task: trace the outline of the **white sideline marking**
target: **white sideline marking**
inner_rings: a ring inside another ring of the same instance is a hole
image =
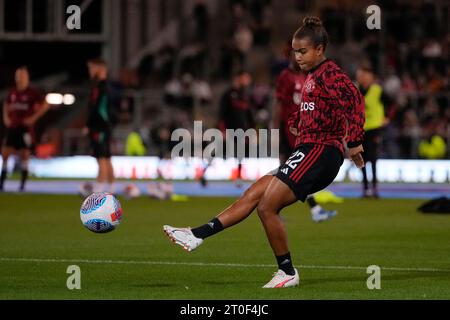
[[[262,264],[245,264],[223,263],[184,262],[153,261],[138,261],[132,260],[128,261],[120,260],[97,260],[75,259],[52,259],[30,258],[0,258],[0,261],[9,262],[33,262],[56,263],[78,263],[101,264],[112,264],[159,265],[174,265],[197,266],[235,267],[250,268],[271,268],[276,267],[276,265]],[[296,268],[307,269],[327,269],[350,270],[366,270],[368,267],[354,266],[328,266],[324,265],[320,266],[310,265],[297,265]],[[381,267],[382,270],[399,271],[437,272],[450,272],[450,270],[433,268],[413,268],[391,267]]]

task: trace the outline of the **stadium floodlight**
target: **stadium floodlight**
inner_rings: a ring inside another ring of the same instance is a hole
[[[75,96],[72,94],[64,94],[63,99],[63,104],[66,105],[72,105],[74,104],[76,99],[75,100]]]
[[[46,96],[46,101],[48,104],[55,105],[59,105],[63,103],[63,95],[58,93],[48,93]]]

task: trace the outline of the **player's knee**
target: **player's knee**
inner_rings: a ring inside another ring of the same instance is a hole
[[[271,215],[272,215],[274,211],[272,209],[269,203],[263,199],[258,203],[257,208],[258,216],[259,216],[261,220],[263,220],[267,218]]]

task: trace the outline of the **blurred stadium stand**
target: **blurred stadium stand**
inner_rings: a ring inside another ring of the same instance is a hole
[[[450,158],[450,3],[446,1],[413,0],[375,1],[382,9],[382,30],[367,30],[365,8],[374,1],[360,1],[240,0],[126,0],[81,0],[77,1],[33,0],[0,0],[0,98],[4,98],[8,86],[12,85],[14,68],[21,63],[30,66],[33,83],[45,92],[73,93],[77,100],[72,106],[54,106],[39,124],[38,137],[56,146],[56,155],[64,156],[88,154],[87,140],[82,136],[89,84],[85,62],[90,57],[101,55],[108,61],[118,116],[114,137],[114,155],[124,155],[126,138],[131,131],[138,130],[147,146],[147,155],[165,157],[171,153],[170,132],[177,127],[191,128],[194,120],[204,120],[204,129],[217,126],[218,99],[229,84],[232,72],[242,67],[250,71],[254,79],[253,99],[255,111],[265,110],[271,115],[274,101],[274,80],[282,68],[286,66],[285,45],[306,14],[315,14],[322,18],[332,40],[326,56],[335,60],[354,78],[357,64],[364,59],[369,59],[375,67],[381,83],[394,102],[385,110],[390,120],[384,131],[382,159]],[[81,30],[65,29],[66,7],[70,4],[77,4],[82,8]],[[445,144],[445,155],[425,151],[424,144],[431,143],[433,135],[442,138]],[[261,128],[271,126],[267,117],[261,116],[257,125]]]

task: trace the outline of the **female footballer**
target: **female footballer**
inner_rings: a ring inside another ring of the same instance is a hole
[[[209,222],[196,228],[177,228],[166,225],[162,228],[172,240],[188,251],[194,250],[207,238],[244,220],[256,209],[262,223],[278,264],[278,270],[264,288],[275,288],[295,286],[299,284],[299,274],[293,265],[288,245],[287,236],[284,224],[279,214],[281,210],[299,200],[304,202],[307,196],[326,188],[336,177],[344,158],[345,142],[348,148],[348,155],[358,168],[365,166],[361,155],[364,130],[364,100],[360,92],[339,66],[324,56],[328,41],[328,35],[319,17],[307,17],[300,28],[293,34],[292,45],[296,62],[307,74],[301,94],[301,103],[298,110],[289,121],[290,129],[297,137],[295,149],[286,162],[279,167],[276,173],[265,175],[257,181],[234,203]]]

